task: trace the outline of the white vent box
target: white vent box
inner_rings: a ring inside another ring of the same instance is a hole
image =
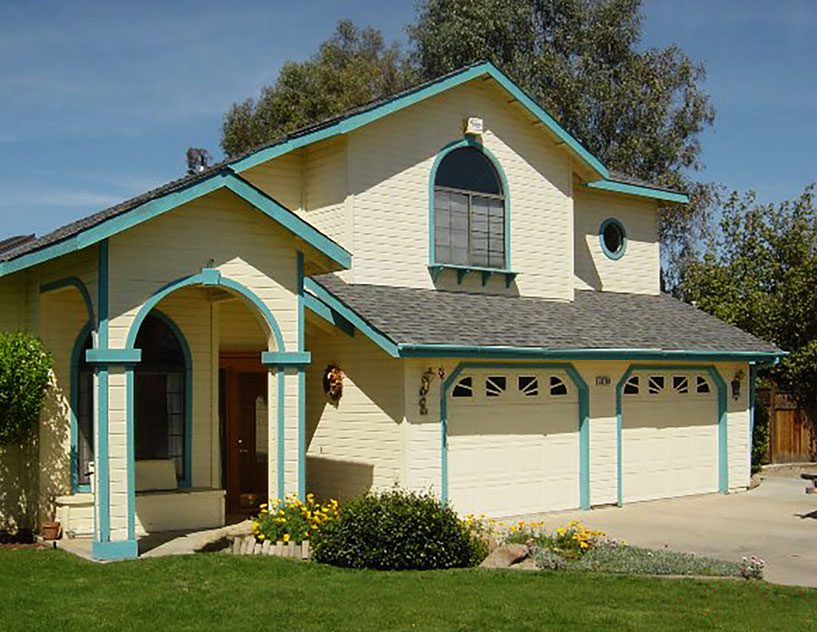
[[[481,136],[484,131],[484,123],[482,118],[474,117],[468,117],[464,122],[464,134],[469,135]]]

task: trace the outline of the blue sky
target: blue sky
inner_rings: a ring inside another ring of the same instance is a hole
[[[163,2],[53,2],[0,0],[0,237],[29,232],[42,233],[182,175],[187,146],[205,146],[218,157],[221,117],[232,102],[256,95],[262,84],[271,82],[283,60],[307,58],[343,18],[382,29],[388,39],[405,39],[402,26],[414,18],[414,0],[383,2],[378,0],[226,3],[207,0]],[[707,63],[707,87],[719,112],[714,130],[703,136],[705,177],[740,190],[754,188],[764,202],[792,198],[817,177],[814,155],[817,131],[817,3],[812,0],[645,0],[645,45],[677,44],[693,58]]]

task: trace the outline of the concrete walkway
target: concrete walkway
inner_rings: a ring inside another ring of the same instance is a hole
[[[755,555],[766,561],[765,580],[776,583],[817,587],[817,495],[806,495],[805,490],[806,482],[799,478],[799,467],[785,471],[764,473],[764,482],[755,490],[729,495],[709,495],[635,503],[622,508],[608,507],[581,512],[567,512],[543,516],[546,528],[553,529],[575,519],[588,527],[604,531],[612,537],[625,540],[629,544],[653,548],[666,548],[733,561]]]

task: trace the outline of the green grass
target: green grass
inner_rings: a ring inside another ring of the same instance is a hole
[[[138,560],[100,565],[54,550],[10,551],[0,551],[0,632],[33,631],[147,630],[151,632],[225,630],[376,630],[518,630],[663,631],[686,630],[811,630],[817,627],[817,591],[735,580],[660,579],[578,573],[468,570],[413,572],[352,571],[282,559],[211,554]]]

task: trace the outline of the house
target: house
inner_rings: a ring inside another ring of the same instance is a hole
[[[264,500],[290,494],[347,497],[369,488],[430,489],[460,511],[505,516],[747,488],[749,481],[754,367],[780,358],[781,350],[660,292],[657,206],[687,203],[686,195],[611,172],[495,67],[483,62],[321,123],[37,238],[8,241],[0,255],[0,330],[26,330],[41,337],[54,357],[54,388],[40,427],[37,467],[12,451],[2,455],[0,521],[13,522],[22,497],[38,498],[41,519],[54,509],[66,532],[93,537],[93,555],[102,560],[137,556],[137,537],[143,532],[222,525],[229,515],[248,513]]]

